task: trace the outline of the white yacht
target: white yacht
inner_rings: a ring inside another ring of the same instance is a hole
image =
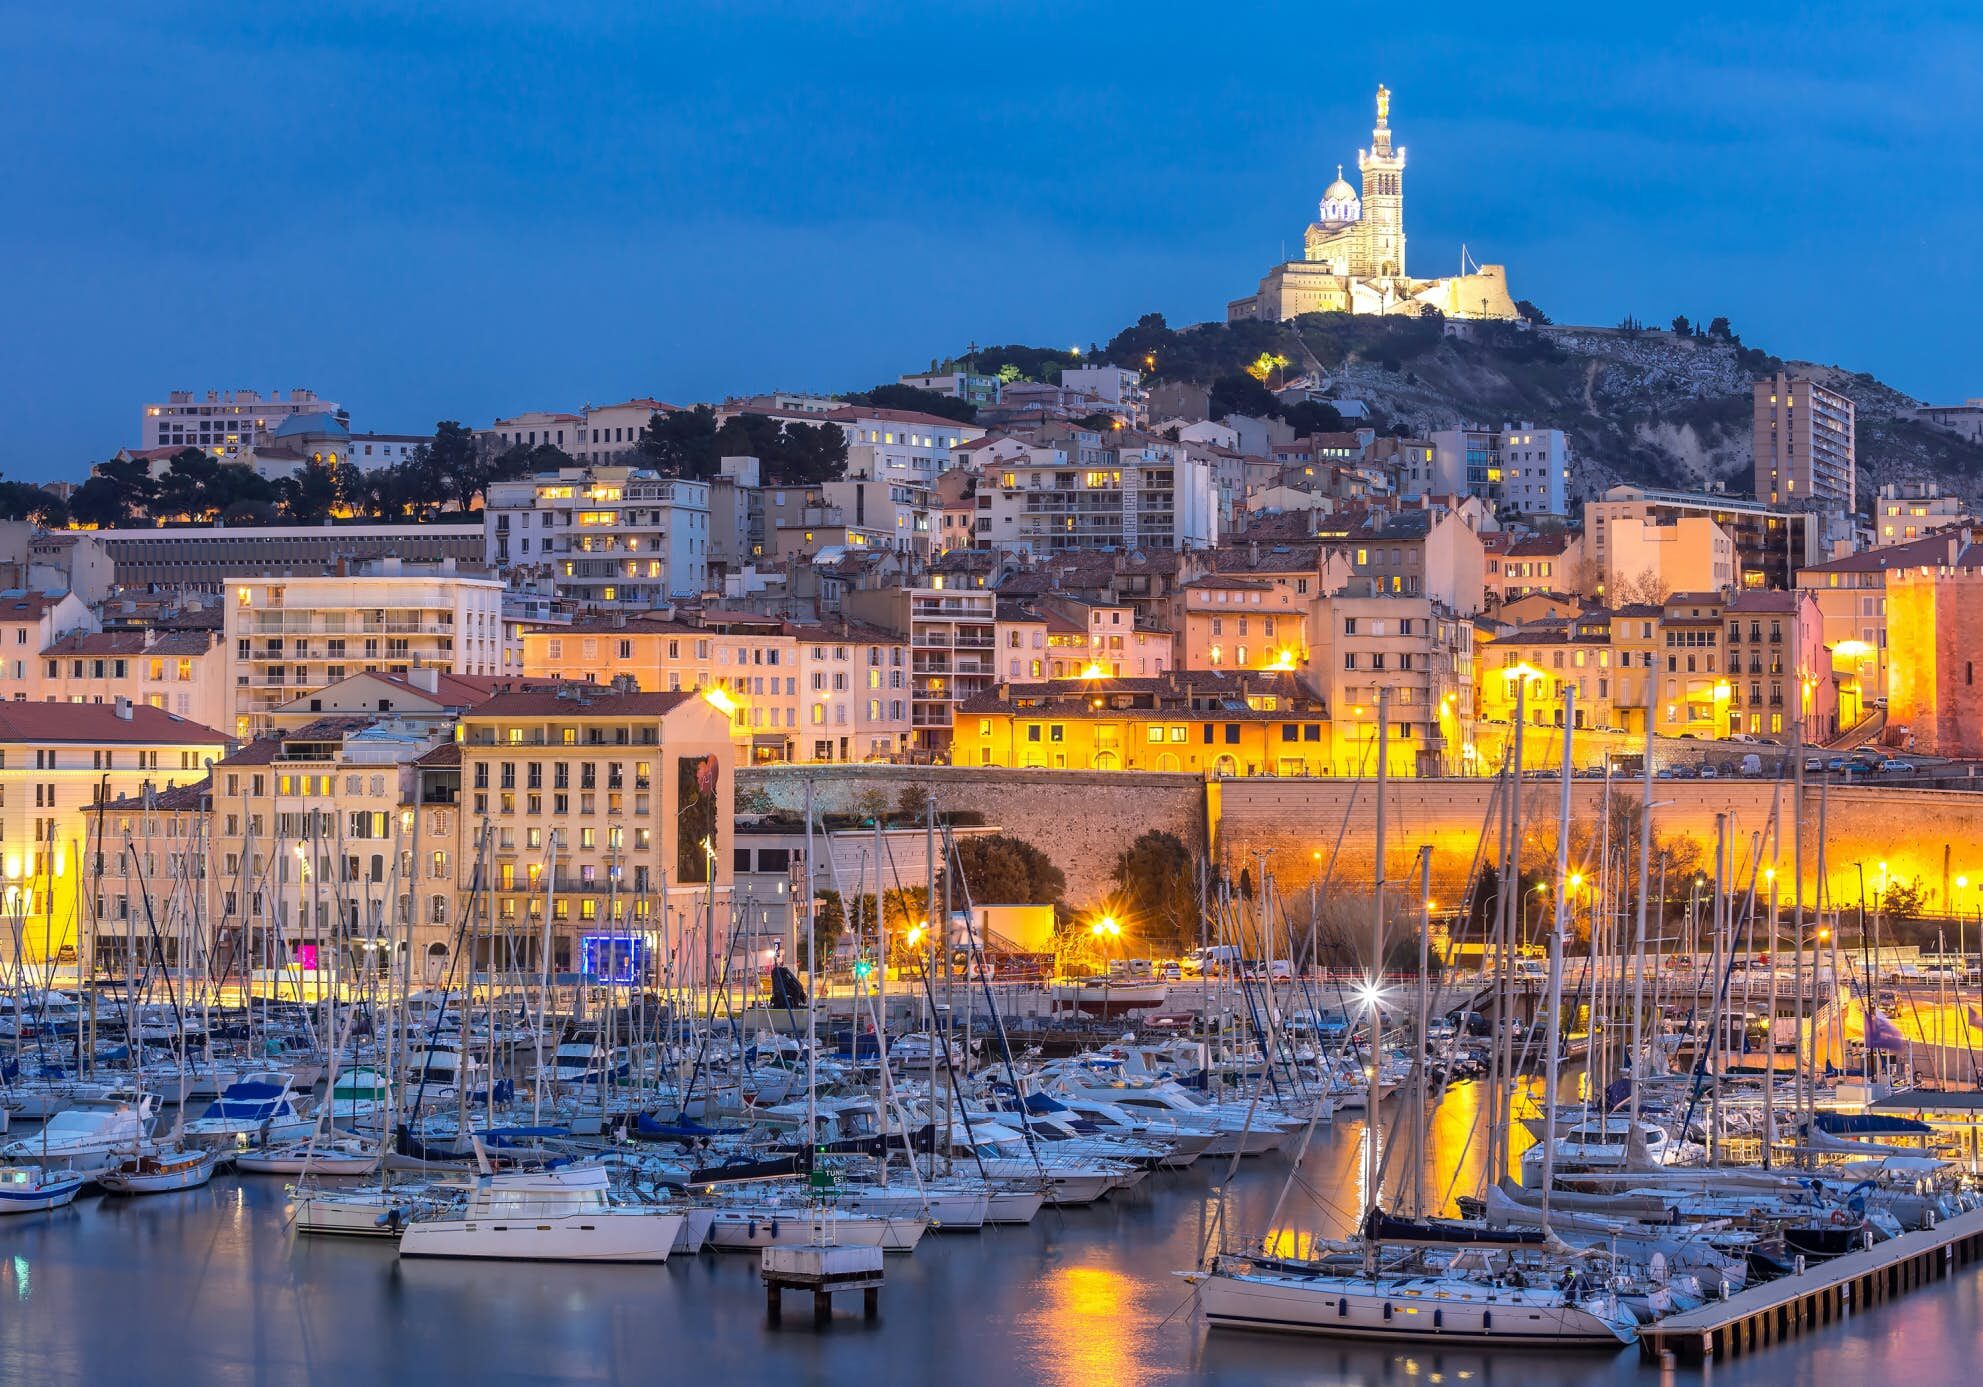
[[[48,1167],[73,1165],[86,1170],[108,1166],[138,1146],[148,1136],[157,1108],[155,1096],[142,1094],[129,1099],[108,1097],[82,1100],[48,1118],[39,1132],[0,1147],[0,1159],[17,1163],[32,1163]]]
[[[417,1218],[406,1226],[399,1243],[400,1256],[559,1261],[665,1262],[682,1230],[684,1215],[665,1208],[616,1205],[610,1196],[606,1171],[596,1165],[541,1171],[478,1175],[454,1205],[432,1217]]]
[[[1482,1254],[1465,1253],[1445,1271],[1421,1275],[1335,1273],[1313,1265],[1221,1256],[1208,1271],[1184,1274],[1197,1288],[1201,1307],[1212,1326],[1357,1338],[1539,1346],[1618,1346],[1636,1339],[1636,1319],[1615,1295],[1598,1288],[1531,1283],[1505,1266],[1498,1270]],[[1463,1274],[1469,1258],[1478,1258],[1477,1275]]]
[[[293,1095],[291,1077],[284,1071],[256,1071],[231,1084],[197,1119],[184,1123],[180,1134],[190,1144],[238,1149],[304,1138],[314,1129],[315,1120],[300,1111]]]

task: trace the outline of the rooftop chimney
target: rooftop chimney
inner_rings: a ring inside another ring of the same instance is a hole
[[[409,672],[408,681],[414,687],[430,694],[438,694],[438,669],[431,665],[415,667]]]
[[[134,718],[133,706],[129,698],[120,696],[116,698],[114,706],[115,716],[121,720],[130,721]]]

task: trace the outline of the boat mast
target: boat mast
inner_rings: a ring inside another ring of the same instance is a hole
[[[1636,908],[1630,1066],[1629,1117],[1632,1130],[1636,1131],[1640,1115],[1641,1093],[1647,1067],[1644,1044],[1645,962],[1648,898],[1651,880],[1652,816],[1654,805],[1653,735],[1656,681],[1648,670],[1642,772],[1642,786],[1638,857],[1639,878]],[[1664,898],[1662,889],[1662,928],[1664,921]]]
[[[1560,767],[1560,791],[1555,892],[1555,913],[1549,941],[1549,992],[1546,1041],[1545,1111],[1541,1224],[1547,1233],[1557,1137],[1557,1088],[1559,1080],[1562,985],[1564,940],[1568,922],[1568,858],[1571,811],[1573,743],[1575,690],[1566,686],[1564,697],[1564,723],[1563,752]]]
[[[1377,1213],[1381,1202],[1379,1080],[1382,1040],[1381,990],[1384,972],[1386,869],[1386,797],[1389,731],[1388,712],[1390,688],[1378,688],[1378,739],[1376,777],[1375,854],[1371,949],[1367,980],[1370,1038],[1366,1101],[1366,1215]]]

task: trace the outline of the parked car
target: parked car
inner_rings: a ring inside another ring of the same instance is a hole
[[[1827,768],[1826,758],[1820,756],[1812,756],[1806,758],[1804,769],[1806,773],[1823,773]]]
[[[1754,753],[1750,753],[1743,756],[1739,764],[1739,772],[1742,776],[1752,778],[1761,777],[1763,768],[1761,755]]]
[[[1671,778],[1692,780],[1700,778],[1700,772],[1690,765],[1679,765],[1671,768]]]
[[[1726,740],[1736,743],[1747,744],[1754,744],[1760,739],[1755,736],[1744,732],[1737,731],[1730,733]]]
[[[1916,764],[1896,758],[1887,760],[1878,768],[1882,773],[1891,774],[1911,774],[1917,771]]]
[[[1841,773],[1847,768],[1847,759],[1841,756],[1828,758],[1825,763],[1825,770],[1830,773]]]
[[[1713,764],[1703,764],[1699,769],[1698,778],[1705,780],[1718,778],[1719,772]]]

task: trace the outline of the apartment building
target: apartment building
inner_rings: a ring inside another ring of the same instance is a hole
[[[117,798],[156,793],[203,779],[209,762],[225,754],[228,739],[222,732],[163,710],[120,699],[112,704],[60,705],[35,701],[0,703],[0,897],[10,918],[20,921],[25,958],[75,960],[86,947],[86,903],[97,874],[85,850],[102,804]],[[152,862],[154,891],[170,892],[185,864]],[[105,858],[128,850],[122,835],[106,838]]]
[[[1855,405],[1849,397],[1806,378],[1779,373],[1753,382],[1754,495],[1773,507],[1808,508],[1851,515],[1856,509]]]
[[[1899,544],[1879,546],[1828,562],[1801,567],[1796,574],[1796,590],[1810,594],[1818,605],[1823,623],[1823,643],[1831,649],[1833,673],[1838,677],[1841,726],[1850,726],[1888,695],[1891,662],[1888,616],[1888,590],[1893,576],[1908,569],[1933,569],[1953,564],[1969,543],[1968,532],[1960,527]]]
[[[711,529],[709,484],[625,467],[570,468],[489,486],[484,509],[485,559],[494,568],[546,572],[560,596],[593,606],[647,606],[701,593],[707,587]]]
[[[1606,595],[1616,600],[1658,601],[1671,591],[1727,590],[1737,585],[1738,561],[1734,539],[1707,515],[1689,514],[1679,516],[1619,518],[1611,524],[1604,568],[1599,575]]]
[[[141,450],[194,447],[220,457],[237,457],[294,415],[322,413],[342,418],[343,408],[305,388],[267,394],[245,389],[232,391],[170,391],[166,400],[141,406]]]
[[[1684,592],[1671,595],[1662,603],[1655,671],[1659,682],[1658,735],[1720,739],[1729,730],[1728,715],[1732,692],[1725,662],[1723,615],[1725,599],[1719,592]]]
[[[842,429],[848,445],[847,479],[889,482],[928,488],[940,474],[958,464],[960,449],[986,435],[986,428],[920,412],[857,406],[839,406],[817,416],[802,412],[792,416],[794,422],[830,422]]]
[[[97,630],[98,622],[88,606],[72,593],[51,594],[17,589],[0,593],[0,700],[40,699],[43,670],[40,653],[65,633]]]
[[[80,704],[115,704],[120,698],[172,713],[209,727],[228,726],[234,709],[225,649],[219,632],[205,629],[147,631],[73,631],[59,636],[40,652],[38,690],[29,696],[48,702]]]
[[[1146,770],[1218,776],[1328,775],[1331,765],[1327,709],[1289,673],[1173,671],[1161,677],[1081,683],[1001,684],[970,697],[959,706],[953,759],[956,764],[1068,770]]]
[[[1486,590],[1486,560],[1483,539],[1458,511],[1426,506],[1397,512],[1375,506],[1367,510],[1330,516],[1318,521],[1317,535],[1326,546],[1350,560],[1352,575],[1367,582],[1370,591],[1396,596],[1426,597],[1458,615],[1471,616],[1483,608]]]
[[[1568,533],[1522,534],[1506,530],[1482,534],[1484,602],[1490,610],[1532,593],[1575,594],[1585,587],[1582,537]]]
[[[1474,624],[1429,597],[1371,593],[1354,583],[1350,589],[1316,602],[1309,630],[1309,660],[1301,672],[1303,682],[1323,700],[1333,721],[1331,760],[1335,774],[1360,775],[1375,769],[1380,691],[1389,689],[1390,771],[1423,776],[1466,772],[1475,706]]]
[[[1903,544],[1927,536],[1935,531],[1970,522],[1973,518],[1962,500],[1931,483],[1902,482],[1881,484],[1873,505],[1873,547],[1882,547]]]
[[[842,606],[849,617],[885,631],[908,636],[911,747],[923,752],[938,754],[950,748],[954,709],[963,701],[987,690],[997,678],[997,597],[993,591],[942,587],[856,589],[845,594]]]
[[[1480,666],[1476,680],[1481,717],[1492,722],[1513,724],[1517,717],[1531,727],[1565,727],[1567,703],[1570,726],[1579,729],[1608,729],[1617,725],[1614,655],[1609,619],[1586,622],[1574,620],[1543,622],[1502,632],[1476,650]]]
[[[270,727],[272,710],[298,696],[366,671],[403,675],[426,665],[456,674],[494,676],[516,672],[521,663],[520,640],[504,618],[502,582],[466,576],[445,565],[423,570],[389,557],[351,572],[277,578],[249,577],[231,583],[231,598],[224,606],[224,636],[234,735],[243,740]]]
[[[1705,516],[1721,528],[1734,543],[1737,566],[1736,585],[1745,589],[1788,588],[1795,570],[1827,558],[1826,541],[1835,529],[1826,515],[1718,493],[1690,493],[1624,484],[1607,489],[1603,497],[1587,502],[1584,508],[1586,553],[1595,569],[1602,573],[1610,567],[1611,535],[1626,522],[1675,520],[1687,516]]]
[[[1431,433],[1430,491],[1480,497],[1501,514],[1561,516],[1567,512],[1570,451],[1565,433],[1556,429],[1539,429],[1526,423],[1519,426],[1442,430]]]
[[[655,981],[664,967],[675,982],[717,977],[708,965],[728,952],[735,759],[729,717],[709,700],[687,692],[648,693],[577,686],[500,694],[462,716],[457,739],[459,791],[458,835],[452,848],[457,898],[479,884],[486,894],[486,916],[477,929],[422,934],[423,951],[440,942],[467,953],[478,973],[552,971]]]
[[[255,739],[216,763],[205,788],[206,822],[197,847],[204,850],[206,917],[212,922],[217,965],[243,977],[294,979],[308,996],[343,979],[381,973],[401,956],[420,890],[421,828],[412,811],[414,761],[452,736],[451,724],[372,713],[323,717]],[[115,874],[100,917],[114,935],[139,900],[125,874]]]
[[[1307,665],[1309,653],[1307,627],[1316,596],[1305,589],[1312,575],[1257,578],[1212,574],[1182,583],[1170,601],[1178,667],[1190,670],[1294,670]]]
[[[1069,550],[1207,547],[1218,540],[1218,492],[1210,464],[1177,445],[1120,430],[1108,433],[1061,426],[1042,432],[1036,445],[1000,453],[979,476],[976,544],[1042,556]]]
[[[1801,719],[1803,738],[1814,743],[1829,740],[1838,730],[1837,686],[1824,640],[1824,619],[1815,597],[1806,591],[1740,593],[1722,609],[1726,625],[1725,649],[1729,688],[1729,729],[1783,740]]]
[[[746,613],[710,612],[688,621],[629,613],[623,618],[583,618],[564,628],[525,629],[523,665],[533,679],[630,680],[634,688],[647,692],[716,691],[711,701],[728,715],[739,760],[754,763],[859,761],[886,758],[902,750],[910,732],[908,646],[906,639],[856,622],[802,625]]]

